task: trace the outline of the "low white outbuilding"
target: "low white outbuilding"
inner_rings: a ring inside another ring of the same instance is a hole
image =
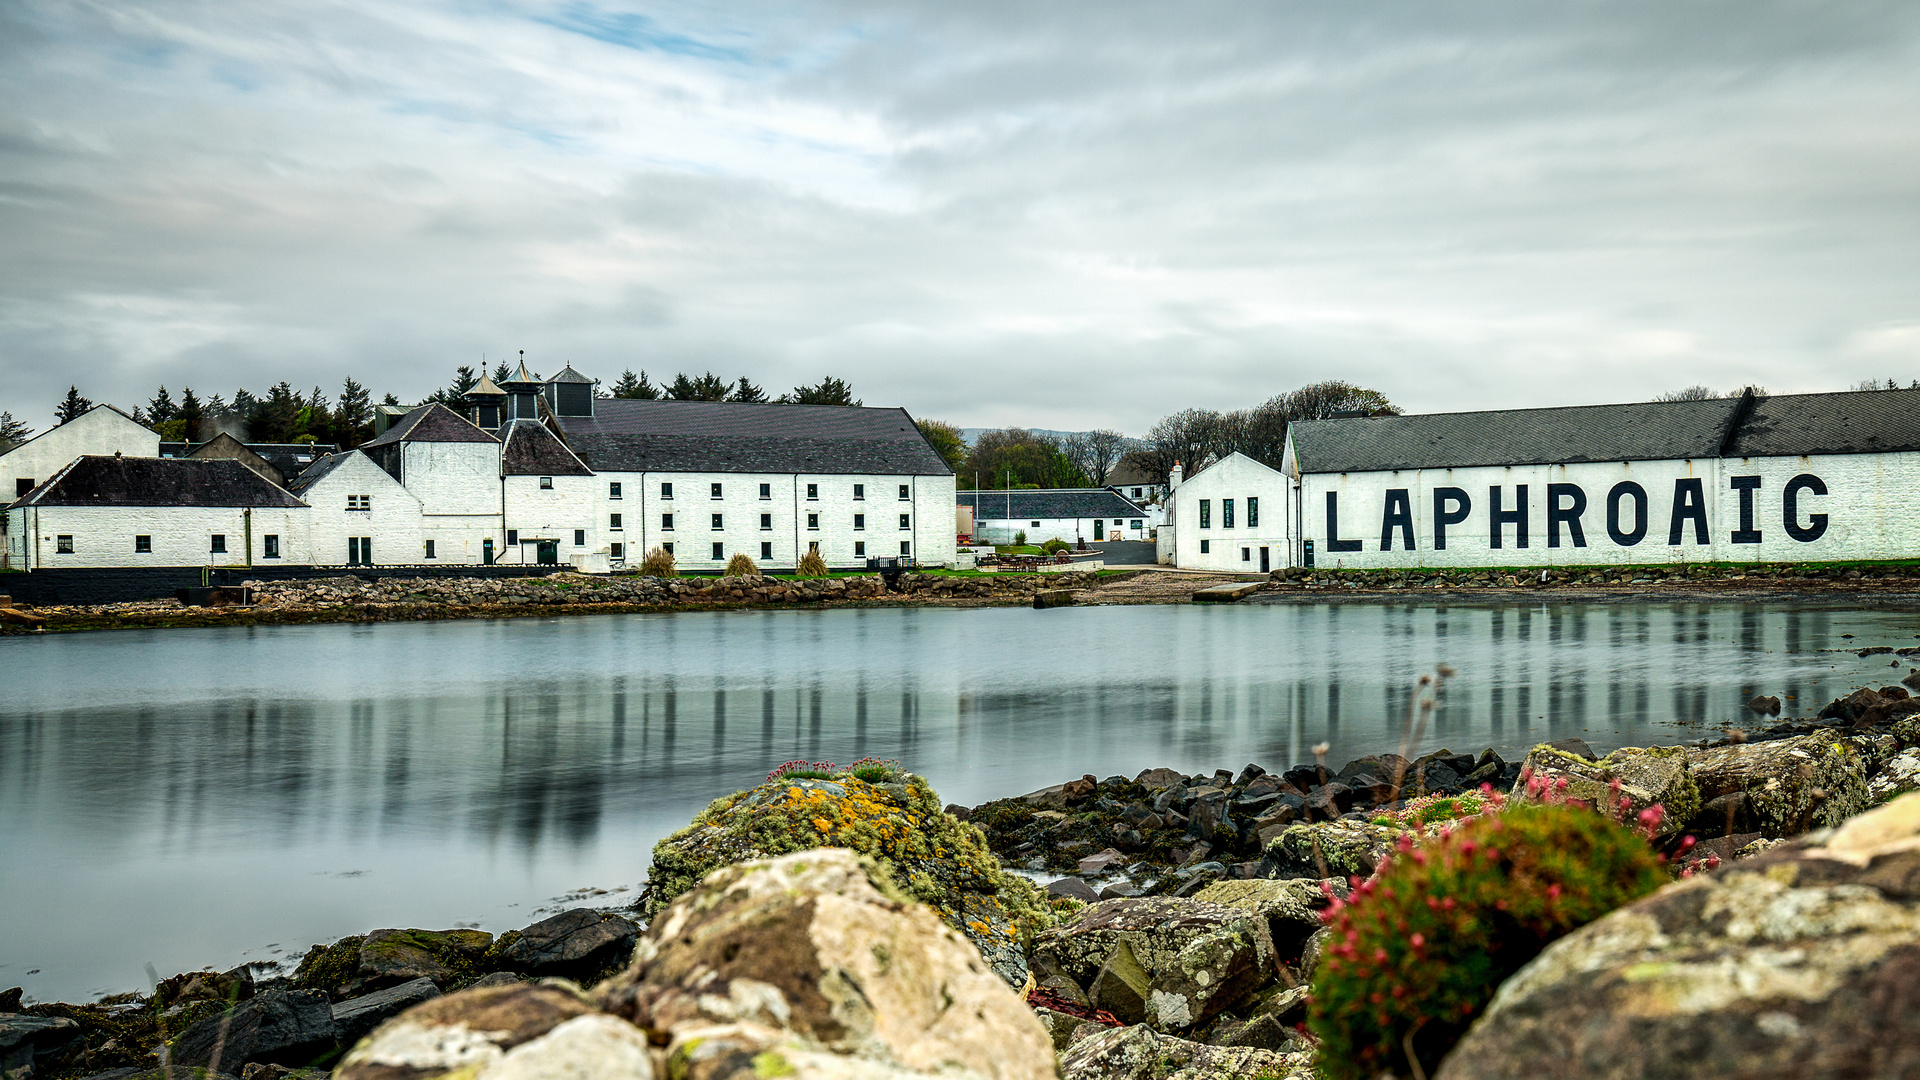
[[[318,565],[401,565],[437,562],[438,553],[424,535],[421,500],[358,450],[329,455],[315,462],[291,482],[288,488],[310,506],[309,547],[312,562]]]
[[[1056,539],[1072,544],[1146,539],[1150,524],[1148,511],[1109,488],[1069,489],[970,490],[956,493],[958,505],[973,508],[974,538],[981,543],[1010,544],[1022,532],[1029,545]]]
[[[1288,564],[1291,545],[1289,518],[1292,484],[1286,475],[1236,451],[1211,464],[1189,478],[1181,476],[1177,465],[1171,480],[1174,485],[1164,504],[1168,516],[1158,534],[1158,561],[1184,569],[1265,573]]]

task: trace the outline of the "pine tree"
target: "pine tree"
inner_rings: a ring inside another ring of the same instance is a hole
[[[390,392],[383,395],[380,405],[390,407],[400,407],[401,403],[397,396]]]
[[[78,418],[93,407],[93,403],[78,393],[77,386],[70,385],[69,391],[56,410],[56,416],[59,424],[64,424]]]
[[[747,377],[742,376],[738,380],[729,396],[728,400],[741,403],[764,403],[768,400],[763,390],[754,384]]]
[[[504,383],[512,377],[513,370],[504,359],[496,365],[492,373],[492,381],[497,385]]]
[[[624,370],[611,389],[611,396],[616,399],[657,400],[660,396],[660,390],[650,382],[645,372],[641,372],[636,376],[632,369]]]
[[[147,418],[150,425],[157,426],[174,419],[177,413],[177,408],[165,386],[161,385],[149,404],[147,410]]]
[[[833,377],[827,377],[815,386],[797,386],[790,395],[783,395],[779,402],[790,404],[828,405],[859,407],[863,403],[853,397],[849,383]]]
[[[190,443],[200,441],[206,414],[201,403],[189,386],[184,390],[175,419],[180,422],[182,439]]]
[[[337,440],[343,449],[352,449],[370,435],[371,411],[368,390],[349,376],[344,382],[335,413],[336,431]]]
[[[690,378],[683,373],[677,374],[672,384],[667,388],[666,397],[673,400],[718,402],[727,400],[731,384],[708,372],[697,378]]]
[[[271,443],[291,443],[299,425],[299,415],[304,403],[284,379],[272,387],[249,424],[252,440]]]
[[[27,441],[33,436],[33,429],[28,425],[13,418],[10,412],[0,411],[0,453]]]

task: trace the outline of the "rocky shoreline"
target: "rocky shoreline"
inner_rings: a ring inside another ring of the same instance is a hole
[[[250,967],[176,974],[145,995],[122,994],[89,1004],[23,1003],[18,989],[0,993],[0,1063],[8,1080],[147,1080],[186,1076],[267,1080],[326,1067],[351,1080],[426,1080],[474,1064],[394,1048],[407,1023],[519,1032],[479,1052],[483,1068],[578,1022],[623,1067],[569,1075],[770,1076],[767,1054],[813,1063],[798,1076],[923,1077],[927,1070],[797,1019],[841,1000],[850,958],[825,963],[844,926],[801,954],[772,947],[850,903],[874,942],[862,991],[871,1036],[886,1009],[913,1011],[963,985],[1004,1044],[1050,1046],[1059,1061],[988,1060],[962,1031],[945,1046],[970,1076],[1054,1075],[1073,1080],[1201,1080],[1224,1076],[1317,1077],[1313,1043],[1303,1033],[1312,979],[1329,946],[1324,918],[1399,852],[1488,812],[1508,793],[1548,790],[1636,815],[1676,876],[1727,890],[1782,889],[1780,874],[1836,874],[1820,851],[1901,806],[1892,828],[1913,866],[1855,859],[1827,905],[1878,903],[1888,955],[1920,957],[1920,796],[1898,798],[1920,788],[1920,702],[1906,685],[1859,689],[1808,718],[1786,720],[1755,734],[1597,756],[1577,739],[1536,746],[1517,762],[1494,753],[1371,754],[1352,761],[1193,775],[1153,768],[1132,777],[1083,777],[1021,796],[944,810],[924,780],[883,761],[833,771],[790,762],[760,787],[717,801],[654,849],[647,894],[620,912],[574,908],[517,931],[380,929],[310,949],[293,973],[269,977]],[[1669,915],[1670,939],[1726,957],[1747,948],[1690,908]],[[1836,944],[1825,994],[1879,971]],[[1824,939],[1856,924],[1809,910],[1779,932]],[[1509,1046],[1468,1039],[1486,1075],[1518,1075]],[[1729,1061],[1756,1049],[1715,1027],[1714,1014],[1693,1017]],[[943,990],[891,958],[909,955],[949,973]],[[1726,998],[1750,1026],[1763,1012],[1756,989]],[[1573,994],[1567,1010],[1587,1008],[1578,992],[1535,980],[1533,994]],[[699,1045],[716,1039],[740,1053],[699,1059]],[[840,863],[822,848],[851,849],[862,861]],[[1911,1031],[1887,1043],[1920,1054]],[[1619,952],[1604,935],[1577,948]]]

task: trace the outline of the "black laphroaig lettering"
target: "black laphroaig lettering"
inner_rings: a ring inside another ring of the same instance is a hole
[[[1361,540],[1344,540],[1339,538],[1337,492],[1329,490],[1326,494],[1326,530],[1328,541],[1328,550],[1332,552],[1353,552],[1361,550]]]
[[[1502,510],[1503,489],[1500,485],[1491,486],[1489,490],[1490,508],[1490,548],[1497,549],[1502,548],[1503,526],[1507,524],[1515,525],[1516,547],[1524,549],[1529,546],[1527,485],[1516,485],[1516,507],[1511,510]]]
[[[1755,475],[1730,477],[1731,488],[1739,493],[1739,528],[1732,533],[1731,542],[1735,544],[1761,544],[1763,534],[1755,528],[1754,493],[1761,485],[1762,477]]]
[[[1587,506],[1587,500],[1582,488],[1575,484],[1567,483],[1556,483],[1548,485],[1547,510],[1548,547],[1552,548],[1561,546],[1561,525],[1565,523],[1574,547],[1587,547],[1580,518]],[[1570,500],[1562,507],[1562,498]]]
[[[1466,521],[1471,511],[1471,502],[1467,492],[1457,487],[1445,487],[1434,489],[1434,501],[1433,550],[1442,550],[1446,549],[1446,527]]]
[[[1818,540],[1827,530],[1829,519],[1828,515],[1820,513],[1807,514],[1808,526],[1801,527],[1798,505],[1799,494],[1804,490],[1818,496],[1828,495],[1828,489],[1820,478],[1812,474],[1800,474],[1786,484],[1783,497],[1784,523],[1786,531],[1792,539],[1801,542],[1812,542]]]
[[[1623,481],[1614,486],[1609,493],[1607,501],[1607,531],[1613,542],[1621,546],[1635,546],[1644,538],[1648,527],[1648,499],[1645,491],[1637,482]],[[1620,503],[1627,498],[1633,499],[1634,507],[1634,525],[1630,531],[1621,528]]]
[[[1393,551],[1393,533],[1396,528],[1400,529],[1404,550],[1415,550],[1414,524],[1409,489],[1388,489],[1385,494],[1380,542],[1380,551]]]
[[[1675,482],[1668,543],[1674,547],[1682,543],[1683,523],[1690,520],[1694,523],[1695,544],[1706,545],[1709,541],[1709,528],[1704,494],[1703,481],[1699,478],[1678,478]]]

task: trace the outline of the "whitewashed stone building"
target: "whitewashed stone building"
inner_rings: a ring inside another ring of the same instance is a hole
[[[357,450],[329,455],[312,464],[289,484],[289,491],[309,506],[309,554],[314,564],[376,565],[435,562],[438,556],[433,540],[425,536],[421,500],[366,455]]]
[[[307,504],[233,460],[87,455],[74,459],[7,508],[7,534],[22,541],[24,559],[31,568],[296,565],[310,563]]]
[[[602,531],[626,525],[618,510],[603,518],[596,495],[600,480],[542,422],[521,419],[509,421],[502,429],[501,479],[504,513],[502,527],[507,545],[498,561],[513,564],[564,564],[604,571],[611,553],[610,542],[601,541]]]
[[[1023,531],[1029,544],[1041,544],[1054,538],[1074,545],[1083,539],[1089,543],[1110,540],[1145,540],[1151,526],[1147,510],[1109,488],[1070,489],[971,490],[957,493],[958,504],[973,509],[973,537],[981,543],[1010,543]]]
[[[138,457],[159,457],[160,436],[113,406],[100,404],[70,421],[47,430],[0,454],[0,498],[9,502],[22,498],[65,466],[84,455]]]
[[[1293,485],[1285,474],[1237,452],[1212,463],[1191,477],[1183,477],[1177,464],[1170,477],[1171,489],[1163,504],[1166,514],[1157,537],[1157,561],[1184,569],[1263,573],[1288,564],[1292,545],[1288,520]]]
[[[1534,566],[1665,562],[1878,560],[1920,555],[1920,389],[1723,399],[1300,422],[1290,427],[1284,469],[1295,482],[1296,562],[1305,562],[1309,543],[1318,567]]]
[[[421,501],[422,536],[413,550],[421,553],[431,543],[439,563],[492,563],[499,557],[503,535],[502,526],[501,444],[498,439],[445,406],[435,403],[416,407],[384,433],[358,448]]]

